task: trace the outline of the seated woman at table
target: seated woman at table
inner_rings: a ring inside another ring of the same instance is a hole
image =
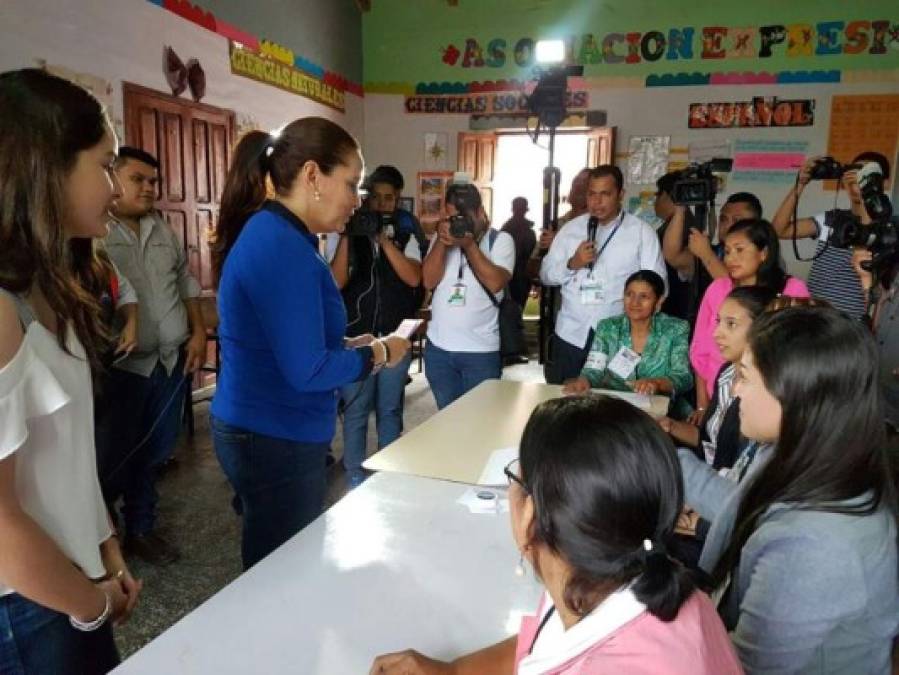
[[[513,674],[650,673],[661,675],[726,675],[743,672],[710,598],[695,588],[688,571],[666,554],[664,542],[669,540],[682,505],[682,481],[672,443],[650,417],[624,401],[605,396],[554,399],[541,404],[531,416],[521,439],[520,458],[507,467],[512,532],[516,545],[546,589],[535,616],[524,618],[519,635],[449,663],[437,662],[411,650],[377,657],[370,672],[389,675],[461,675],[467,673]]]
[[[659,423],[663,430],[670,434],[677,445],[694,449],[697,455],[718,470],[731,468],[745,442],[739,431],[739,400],[733,395],[733,385],[736,368],[745,348],[749,330],[753,322],[777,296],[772,289],[759,286],[742,286],[733,289],[719,308],[713,338],[725,362],[717,374],[713,397],[698,426],[686,421],[680,421],[665,417],[660,419]]]
[[[731,471],[739,474],[729,481],[688,450],[679,450],[688,503],[712,523],[699,563],[724,595],[719,607],[747,673],[890,673],[891,642],[899,629],[899,593],[895,490],[889,475],[875,341],[863,324],[829,308],[793,307],[763,314],[753,323],[740,365],[734,394],[740,398],[740,430],[752,443],[744,449]]]
[[[689,352],[690,360],[696,374],[696,390],[697,408],[691,421],[699,423],[711,399],[716,375],[725,361],[713,339],[719,307],[734,287],[756,285],[770,288],[778,294],[806,298],[810,295],[806,284],[801,280],[786,274],[781,262],[778,236],[768,221],[761,219],[745,219],[737,222],[729,229],[724,241],[725,253],[724,261],[729,276],[714,280],[707,289],[700,304]]]
[[[599,321],[596,327],[592,345],[580,377],[569,381],[564,385],[563,392],[567,394],[582,393],[592,388],[600,388],[635,392],[648,395],[661,394],[670,396],[673,400],[672,413],[676,418],[684,418],[690,411],[689,405],[682,395],[693,389],[693,378],[689,362],[689,326],[687,322],[659,312],[666,292],[662,277],[652,270],[640,270],[631,275],[626,282],[623,297],[624,314]]]

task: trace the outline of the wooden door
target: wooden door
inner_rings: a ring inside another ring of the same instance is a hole
[[[199,281],[204,295],[214,295],[210,253],[208,242],[213,232],[233,142],[235,125],[233,112],[173,97],[125,82],[124,89],[125,143],[151,152],[160,162],[160,180],[157,198],[157,205],[185,248],[191,271]]]
[[[615,127],[603,127],[594,129],[587,134],[588,142],[588,161],[587,166],[591,167],[595,167],[602,164],[614,164],[615,140]]]
[[[493,183],[496,151],[497,145],[497,137],[495,133],[474,133],[460,132],[458,143],[458,170],[466,172],[479,189],[488,218],[492,220],[493,192]]]
[[[160,161],[160,179],[157,196],[157,206],[185,249],[191,272],[200,283],[204,305],[214,307],[214,289],[209,242],[213,234],[226,174],[230,160],[235,130],[234,112],[174,97],[129,83],[124,83],[125,143],[153,154]],[[194,378],[194,388],[214,384],[215,376],[203,371]],[[206,364],[216,363],[216,344],[209,341]]]

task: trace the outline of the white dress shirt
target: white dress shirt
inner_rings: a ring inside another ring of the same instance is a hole
[[[623,293],[626,280],[632,274],[642,269],[653,270],[667,283],[665,266],[657,233],[651,226],[633,215],[623,212],[616,218],[606,225],[599,224],[595,238],[597,253],[612,236],[591,270],[587,267],[576,270],[569,269],[567,263],[582,242],[588,239],[589,214],[585,214],[571,221],[559,231],[541,265],[540,278],[544,286],[561,286],[561,306],[557,317],[555,331],[556,335],[575,347],[584,348],[589,334],[599,320],[623,313]],[[593,304],[583,303],[582,287],[597,286],[602,287],[602,300]]]

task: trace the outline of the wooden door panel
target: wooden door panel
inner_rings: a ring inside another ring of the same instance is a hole
[[[187,157],[184,152],[184,121],[182,116],[167,112],[163,114],[162,120],[163,124],[162,154],[160,158],[161,170],[160,183],[162,187],[161,201],[171,203],[185,202],[188,197],[185,184],[186,164]]]
[[[208,127],[206,121],[194,119],[192,123],[192,146],[194,167],[195,189],[195,199],[200,204],[209,204],[212,200],[211,185],[208,157],[209,146]]]

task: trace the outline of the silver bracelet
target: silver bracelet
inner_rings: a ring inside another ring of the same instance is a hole
[[[105,598],[105,606],[103,612],[95,619],[89,622],[82,622],[71,616],[69,618],[72,627],[83,632],[92,632],[100,628],[109,618],[111,614],[112,608],[111,598],[107,592],[103,591]]]

